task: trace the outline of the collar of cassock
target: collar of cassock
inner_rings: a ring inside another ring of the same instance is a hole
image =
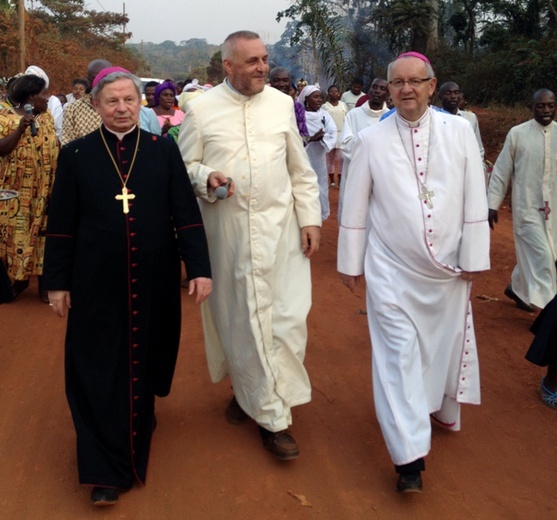
[[[394,116],[398,118],[399,123],[408,127],[411,128],[422,126],[428,122],[430,117],[430,112],[429,114],[430,109],[428,108],[422,116],[421,118],[416,121],[411,122],[402,117],[396,110]]]
[[[123,133],[119,132],[116,132],[110,129],[105,125],[103,123],[103,128],[108,132],[116,136],[119,141],[122,141],[125,136],[133,132],[137,129],[137,125],[135,125],[128,131]]]

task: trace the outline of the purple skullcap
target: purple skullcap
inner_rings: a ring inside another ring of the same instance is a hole
[[[417,58],[430,65],[432,65],[431,64],[428,58],[424,55],[415,51],[410,51],[403,53],[398,56],[395,61],[401,58],[408,57],[413,57]]]
[[[154,96],[154,100],[155,106],[159,104],[159,99],[160,95],[164,90],[169,89],[173,91],[174,95],[176,95],[176,89],[175,84],[171,81],[165,81],[165,82],[158,84],[155,88]]]
[[[92,85],[92,87],[94,87],[104,78],[108,75],[114,72],[122,72],[126,73],[131,74],[130,71],[127,70],[121,67],[115,66],[113,67],[109,67],[104,69],[100,71],[94,79]]]

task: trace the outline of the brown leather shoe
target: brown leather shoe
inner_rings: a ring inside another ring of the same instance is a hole
[[[235,425],[242,424],[249,417],[240,406],[237,401],[235,397],[233,397],[230,402],[225,412],[225,415],[228,422]]]
[[[280,460],[289,460],[296,459],[299,455],[299,449],[296,442],[288,430],[284,430],[277,432],[271,432],[260,426],[258,426],[261,437],[265,448],[270,451]]]

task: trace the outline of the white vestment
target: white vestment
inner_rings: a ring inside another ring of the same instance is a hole
[[[355,276],[365,273],[367,289],[367,308],[372,347],[374,397],[377,416],[393,462],[397,465],[407,464],[426,455],[430,448],[431,433],[430,414],[457,430],[460,426],[460,403],[480,403],[479,370],[470,301],[470,284],[460,277],[460,271],[482,271],[489,268],[489,232],[483,170],[477,143],[470,125],[453,116],[430,110],[412,127],[396,114],[360,132],[353,147],[338,246],[338,272]],[[433,194],[431,209],[419,196],[421,189],[418,177]]]
[[[482,140],[477,117],[473,112],[469,111],[465,111],[458,109],[456,115],[460,116],[469,121],[472,126],[474,132],[478,143],[482,160],[483,162],[485,152]]]
[[[378,110],[372,110],[368,102],[356,108],[349,113],[345,119],[345,123],[339,141],[339,146],[342,151],[344,158],[341,181],[339,188],[338,211],[337,215],[338,221],[340,224],[342,212],[344,191],[350,163],[352,147],[354,143],[354,139],[359,132],[365,128],[380,121],[381,116],[389,110],[385,103],[382,109]]]
[[[297,127],[291,98],[270,87],[265,87],[262,93],[249,97],[236,92],[226,82],[188,102],[178,141],[193,186],[198,196],[208,241],[213,277],[213,293],[201,307],[209,369],[213,381],[219,381],[229,374],[238,403],[257,423],[271,431],[283,431],[291,422],[290,407],[311,401],[311,385],[303,364],[307,338],[306,318],[311,305],[310,261],[302,255],[301,227],[321,225],[317,178],[309,163]],[[235,180],[235,194],[224,200],[216,200],[213,190],[207,188],[208,175],[218,170]]]
[[[308,143],[306,147],[306,151],[312,167],[316,172],[319,184],[321,211],[321,217],[323,221],[329,217],[330,213],[328,172],[327,169],[326,154],[332,150],[335,146],[337,141],[337,128],[331,116],[324,109],[320,109],[316,112],[306,111],[306,123],[309,135],[312,136],[322,129],[326,132],[322,140]]]
[[[504,146],[494,166],[488,190],[488,207],[497,211],[512,180],[512,208],[513,228],[517,261],[511,277],[512,289],[519,298],[527,303],[543,308],[551,301],[557,292],[556,268],[557,224],[557,122],[544,127],[533,119],[510,129],[506,138]],[[540,210],[547,206],[551,209],[546,221],[545,213]]]

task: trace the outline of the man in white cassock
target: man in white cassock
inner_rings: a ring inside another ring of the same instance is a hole
[[[505,295],[514,300],[519,309],[533,312],[532,305],[543,309],[557,293],[556,251],[557,241],[557,210],[557,179],[557,124],[554,120],[556,109],[555,95],[547,89],[540,89],[533,94],[531,106],[535,118],[510,129],[506,138],[504,146],[494,166],[488,190],[489,220],[491,227],[498,221],[498,210],[506,194],[508,187],[512,181],[512,206],[513,228],[517,263],[512,273],[511,283],[504,291]]]
[[[460,429],[460,403],[480,403],[479,370],[470,301],[471,280],[481,271],[489,269],[489,231],[482,163],[476,139],[469,122],[428,108],[428,99],[435,89],[436,81],[429,59],[419,53],[409,52],[398,57],[388,68],[389,90],[397,110],[393,116],[360,132],[353,147],[349,176],[346,187],[338,250],[338,267],[342,282],[353,291],[364,273],[367,289],[367,311],[372,345],[373,385],[376,413],[398,477],[397,488],[399,492],[422,492],[421,472],[425,469],[424,458],[430,450],[431,436],[430,416],[452,430]]]
[[[311,306],[310,257],[318,250],[321,221],[317,176],[311,168],[297,127],[292,99],[273,88],[265,85],[269,68],[267,50],[258,35],[247,30],[230,34],[223,45],[223,64],[227,77],[222,84],[188,102],[178,141],[194,189],[198,196],[206,230],[213,273],[215,296],[202,310],[207,357],[212,380],[218,382],[229,373],[235,396],[226,412],[227,421],[237,424],[249,415],[258,425],[264,446],[281,460],[297,458],[299,451],[297,444],[287,429],[292,422],[291,407],[311,401],[311,385],[303,364],[307,338],[306,318]],[[215,190],[225,191],[228,177],[234,179],[228,189],[228,199],[217,200]]]
[[[359,107],[356,107],[347,114],[341,134],[339,138],[339,146],[344,159],[343,163],[341,180],[339,188],[338,211],[337,217],[339,224],[341,220],[344,192],[351,159],[351,152],[355,137],[361,130],[379,122],[382,115],[389,111],[386,102],[388,94],[387,81],[381,78],[375,78],[372,83],[368,95],[370,100]]]

